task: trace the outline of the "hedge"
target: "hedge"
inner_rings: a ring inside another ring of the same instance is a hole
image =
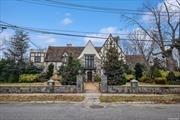
[[[37,74],[22,74],[21,76],[20,74],[19,81],[20,82],[29,83],[36,82],[38,79],[39,75]]]

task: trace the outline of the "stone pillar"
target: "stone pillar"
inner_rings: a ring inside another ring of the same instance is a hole
[[[53,93],[54,91],[54,87],[55,83],[54,80],[48,80],[47,84],[48,82],[48,91],[49,93]]]
[[[80,74],[76,76],[76,87],[77,93],[80,93],[84,91],[84,86],[82,74],[81,76]]]
[[[104,93],[108,92],[107,78],[107,76],[103,74],[101,76],[101,84],[100,89],[102,93]]]
[[[137,93],[138,91],[138,85],[139,87],[138,82],[138,81],[134,79],[132,80],[131,81],[131,87],[132,93]]]

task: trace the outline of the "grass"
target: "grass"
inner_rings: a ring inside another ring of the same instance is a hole
[[[0,83],[0,86],[47,86],[47,82],[37,82],[35,83]]]
[[[8,83],[0,82],[0,86],[47,86],[47,82],[42,82],[28,83]],[[60,86],[62,85],[58,82],[55,82],[55,86]]]
[[[23,102],[38,101],[63,101],[76,102],[80,102],[84,100],[84,96],[70,95],[52,95],[54,94],[50,95],[16,95],[10,94],[12,95],[0,95],[0,102]]]
[[[100,98],[99,98],[101,102],[105,102],[109,103],[116,102],[151,102],[156,103],[171,104],[177,103],[180,104],[180,95],[135,95],[125,96],[121,96],[117,95],[119,96],[100,96]]]

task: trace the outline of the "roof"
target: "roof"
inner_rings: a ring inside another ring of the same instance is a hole
[[[139,62],[140,63],[144,63],[145,62],[143,56],[141,55],[126,55],[126,62],[129,64],[135,64]]]
[[[82,51],[83,51],[84,47],[80,47],[68,46],[49,46],[46,54],[45,61],[48,62],[62,62],[63,56],[64,53],[71,54],[72,54],[73,57],[78,58]],[[95,48],[97,51],[98,52],[100,51],[101,47],[95,47]]]

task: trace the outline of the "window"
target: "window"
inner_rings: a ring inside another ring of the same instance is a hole
[[[67,62],[68,57],[66,56],[64,56],[63,61],[64,63],[68,63]]]
[[[67,63],[68,59],[68,54],[65,52],[63,55],[63,62],[66,63]]]
[[[35,64],[36,63],[40,63],[41,61],[41,56],[35,56],[34,59]]]
[[[94,67],[94,55],[85,55],[85,68],[88,69],[93,69]]]

